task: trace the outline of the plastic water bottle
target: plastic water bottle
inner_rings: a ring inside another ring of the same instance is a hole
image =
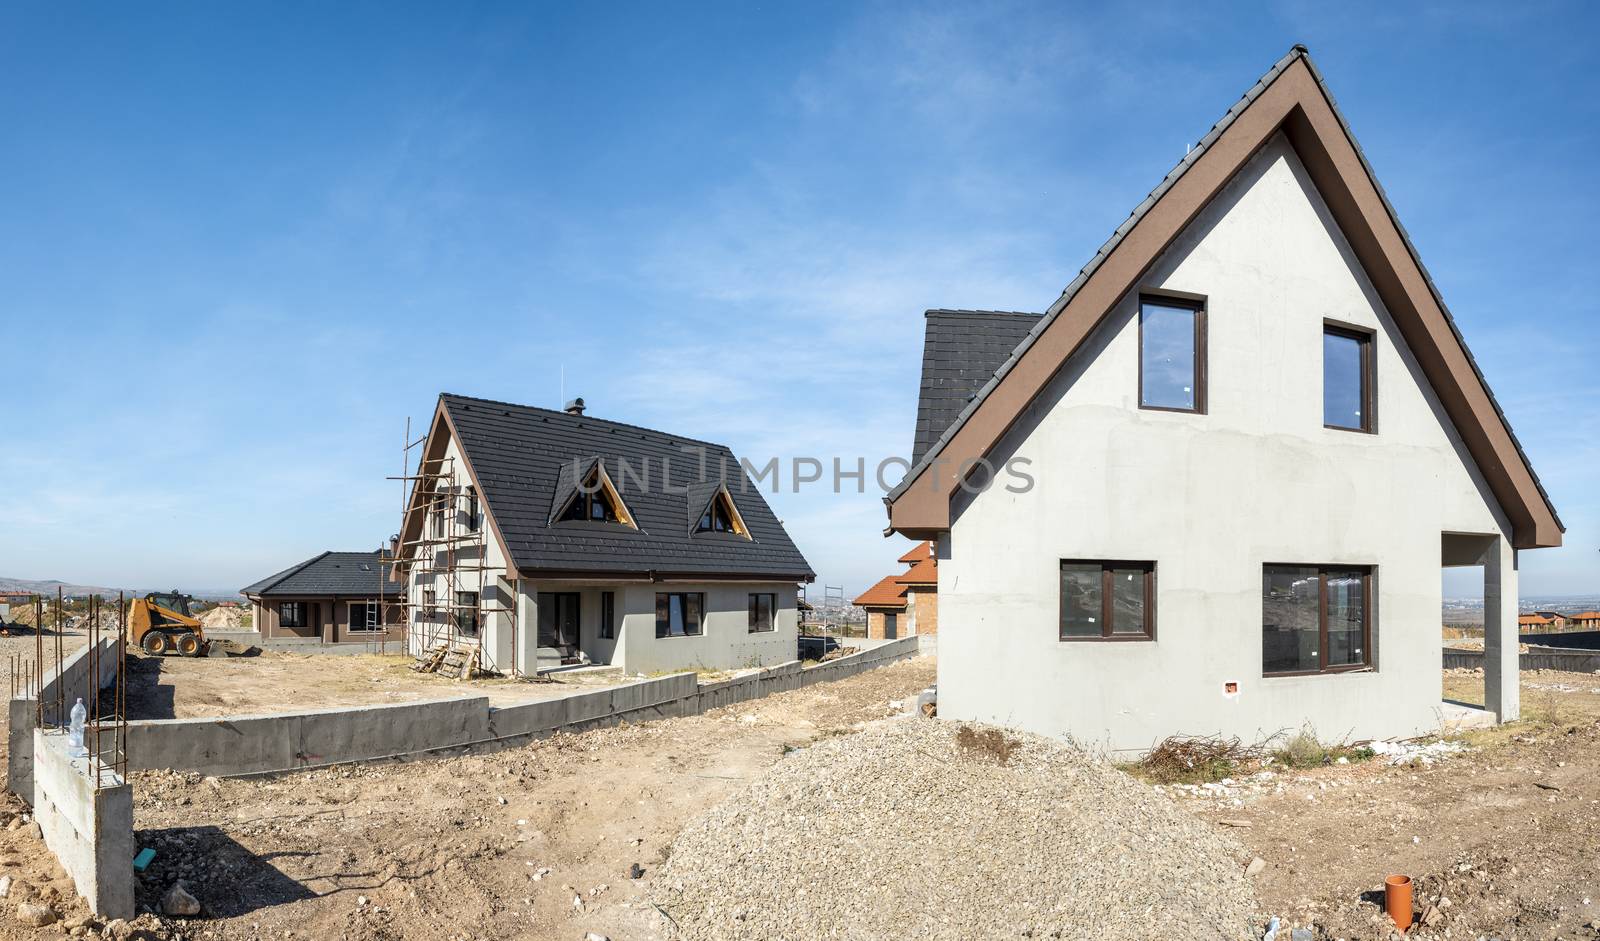
[[[83,702],[82,698],[78,698],[70,713],[69,736],[69,754],[73,757],[83,757],[87,755],[87,750],[84,744],[84,736],[87,717],[87,710]]]

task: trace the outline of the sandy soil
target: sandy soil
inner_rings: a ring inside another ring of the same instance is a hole
[[[129,651],[127,699],[130,719],[184,718],[281,712],[482,695],[497,703],[524,702],[617,685],[630,681],[617,670],[562,674],[553,682],[530,682],[493,678],[459,681],[410,671],[411,656],[302,654],[268,651],[257,656],[185,658],[170,655],[155,657]]]
[[[1209,820],[1247,821],[1251,826],[1227,828],[1268,864],[1256,881],[1263,905],[1297,926],[1317,925],[1317,938],[1371,939],[1395,936],[1379,912],[1384,876],[1396,872],[1413,876],[1418,912],[1437,906],[1437,922],[1422,937],[1548,939],[1600,939],[1600,775],[1600,676],[1541,671],[1522,674],[1523,722],[1466,734],[1472,750],[1427,766],[1395,767],[1378,760],[1281,775],[1264,794],[1191,799],[1186,802]],[[1451,671],[1446,674],[1446,696],[1482,705],[1482,672]]]
[[[454,757],[305,772],[264,780],[208,781],[192,775],[149,773],[135,776],[137,839],[159,852],[144,903],[181,877],[207,907],[202,918],[157,927],[169,939],[337,938],[352,941],[583,938],[586,932],[632,941],[666,937],[664,917],[646,904],[644,889],[682,827],[741,784],[758,777],[788,750],[880,720],[933,679],[934,662],[925,658],[700,716],[557,737],[516,748]],[[1600,676],[1537,672],[1523,675],[1524,722],[1468,734],[1471,750],[1429,766],[1393,767],[1379,760],[1283,774],[1257,788],[1228,787],[1221,796],[1182,798],[1182,806],[1206,821],[1250,824],[1227,831],[1268,864],[1255,883],[1264,906],[1295,926],[1315,926],[1318,940],[1390,938],[1375,895],[1386,873],[1405,872],[1417,879],[1418,910],[1439,909],[1423,938],[1511,938],[1544,941],[1600,938],[1600,849]],[[17,875],[22,894],[57,896],[69,916],[83,912],[37,840],[23,827],[0,831],[0,872]],[[1456,671],[1445,676],[1449,696],[1481,702],[1482,676]],[[18,928],[0,901],[0,939],[57,937],[58,932]],[[627,878],[633,863],[644,869],[641,881]]]
[[[522,747],[455,758],[321,770],[265,780],[214,781],[163,772],[134,776],[139,844],[156,846],[159,857],[146,881],[159,891],[188,869],[187,883],[212,916],[193,925],[211,938],[476,939],[582,938],[588,930],[622,940],[659,937],[662,918],[643,902],[644,888],[681,826],[794,749],[892,714],[891,701],[904,701],[933,681],[934,661],[921,659],[694,717],[555,737]],[[627,877],[633,863],[644,868],[643,880]]]

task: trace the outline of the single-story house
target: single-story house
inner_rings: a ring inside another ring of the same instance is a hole
[[[1587,611],[1567,616],[1567,624],[1571,629],[1583,631],[1600,630],[1600,611]]]
[[[1531,633],[1535,632],[1560,630],[1564,620],[1539,613],[1519,615],[1518,620],[1519,630]]]
[[[350,643],[381,640],[396,641],[404,639],[406,625],[402,605],[402,585],[390,579],[392,566],[382,560],[378,552],[342,552],[326,551],[240,590],[251,602],[253,627],[264,639],[285,638],[319,638],[325,643]]]
[[[412,486],[398,546],[411,614],[410,645],[417,653],[443,646],[476,648],[480,670],[527,676],[566,663],[612,664],[632,674],[693,668],[721,669],[770,665],[796,659],[798,646],[797,586],[815,575],[735,455],[726,446],[586,415],[581,398],[560,411],[447,394],[440,396]]]
[[[907,571],[881,579],[853,602],[868,613],[867,636],[871,639],[893,639],[907,636],[936,634],[938,625],[937,588],[937,560],[933,555],[930,541],[922,541],[897,560],[908,567]]]
[[[1501,721],[1518,717],[1517,553],[1560,544],[1565,528],[1307,51],[1298,45],[1264,74],[1158,185],[1042,314],[928,312],[914,464],[886,500],[891,531],[935,543],[940,614],[939,717],[1000,723],[1117,750],[1141,751],[1173,734],[1226,734],[1254,741],[1307,725],[1324,738],[1356,740],[1427,734],[1441,723],[1441,567],[1474,566],[1484,574],[1487,707]]]

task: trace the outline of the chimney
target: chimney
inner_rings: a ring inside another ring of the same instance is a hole
[[[583,416],[585,409],[585,403],[582,397],[577,397],[567,403],[564,410],[567,414],[577,416]]]

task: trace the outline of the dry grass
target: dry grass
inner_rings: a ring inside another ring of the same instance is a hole
[[[994,728],[976,729],[970,726],[961,726],[956,735],[956,745],[966,754],[981,756],[993,759],[996,763],[1003,766],[1007,764],[1015,751],[1020,745],[1019,741]]]
[[[1259,760],[1261,756],[1258,748],[1244,745],[1239,738],[1175,736],[1171,736],[1161,742],[1142,759],[1128,769],[1159,784],[1215,782],[1239,774],[1244,767]]]
[[[1363,746],[1353,746],[1343,743],[1331,744],[1322,742],[1311,728],[1306,728],[1283,741],[1281,745],[1273,750],[1271,757],[1284,766],[1296,769],[1306,769],[1327,766],[1335,763],[1342,758],[1351,763],[1371,759],[1374,755],[1373,749]]]

